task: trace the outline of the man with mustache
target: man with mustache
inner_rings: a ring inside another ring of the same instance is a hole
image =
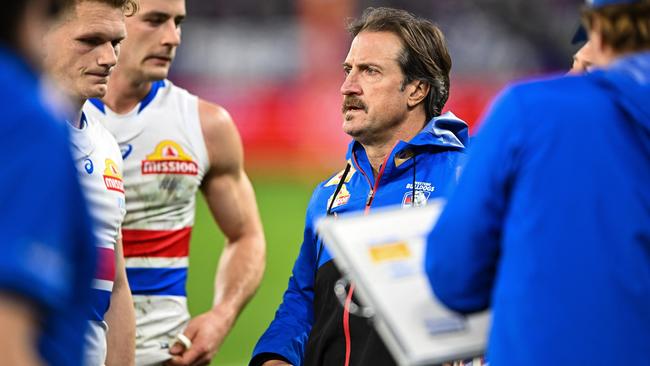
[[[44,39],[45,53],[44,66],[73,106],[73,112],[68,121],[71,136],[73,156],[76,162],[79,179],[88,201],[91,216],[94,220],[94,231],[97,243],[98,266],[92,286],[93,301],[90,315],[90,326],[85,338],[86,353],[84,366],[131,366],[134,361],[135,320],[130,291],[126,277],[120,234],[120,228],[125,212],[124,192],[122,180],[122,161],[118,145],[109,132],[97,121],[81,112],[87,98],[103,96],[106,92],[109,77],[117,61],[120,43],[126,35],[124,22],[125,14],[132,15],[137,9],[137,4],[131,0],[73,0],[65,6],[61,17],[47,33]]]
[[[315,189],[307,210],[304,239],[283,299],[274,319],[255,347],[250,365],[395,365],[394,361],[380,338],[367,320],[353,311],[354,285],[348,288],[344,299],[338,299],[332,288],[341,276],[333,263],[331,255],[316,235],[314,224],[319,217],[357,211],[367,212],[378,207],[400,204],[404,208],[425,205],[429,199],[446,196],[455,183],[468,138],[467,125],[449,112],[441,114],[448,97],[451,61],[442,32],[430,22],[401,10],[386,8],[368,8],[360,19],[350,24],[349,31],[354,38],[343,66],[345,78],[341,87],[343,131],[353,138],[348,150],[345,169],[326,180]]]
[[[181,40],[181,24],[186,17],[185,0],[141,0],[138,14],[126,20],[128,36],[123,45],[119,63],[110,79],[106,96],[86,104],[84,112],[100,120],[116,138],[122,150],[127,210],[123,231],[127,271],[136,311],[136,365],[206,365],[212,359],[240,313],[259,285],[265,267],[265,242],[252,186],[243,168],[242,145],[234,123],[225,109],[196,97],[165,79]],[[185,286],[188,272],[188,258],[190,237],[194,221],[196,192],[200,187],[213,217],[228,240],[221,255],[215,281],[215,295],[212,309],[191,319],[188,312]]]
[[[91,300],[90,287],[95,267],[95,252],[90,220],[72,160],[66,128],[46,106],[39,77],[42,58],[40,54],[43,36],[52,22],[57,20],[65,1],[53,0],[14,0],[4,2],[0,14],[0,105],[3,113],[0,125],[0,142],[5,152],[0,177],[0,229],[2,233],[0,263],[0,365],[25,366],[47,365],[54,366],[80,365],[83,357],[83,339],[87,326],[86,314]]]
[[[587,0],[581,17],[593,49],[594,63],[600,67],[580,76],[558,77],[518,84],[507,88],[494,103],[479,132],[457,189],[446,206],[428,240],[426,267],[433,288],[439,299],[451,308],[463,313],[470,313],[491,307],[493,314],[487,357],[495,365],[625,365],[648,362],[650,356],[650,143],[650,0]],[[470,260],[472,266],[457,266]]]

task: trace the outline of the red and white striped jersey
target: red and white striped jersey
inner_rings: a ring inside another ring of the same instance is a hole
[[[116,114],[99,100],[91,100],[84,106],[84,112],[100,121],[117,138],[124,161],[124,176],[127,212],[122,231],[127,273],[136,308],[136,364],[141,365],[154,363],[169,358],[168,348],[174,337],[184,329],[189,318],[186,303],[186,283],[190,236],[194,221],[196,193],[209,166],[208,156],[200,125],[197,97],[165,80],[153,83],[151,91],[133,110],[125,114]]]
[[[90,214],[94,222],[94,232],[97,242],[98,255],[97,270],[93,284],[93,299],[89,330],[86,336],[86,351],[85,362],[86,366],[100,366],[104,364],[106,355],[106,333],[107,327],[104,321],[104,316],[109,307],[115,274],[115,247],[126,210],[124,188],[122,177],[122,159],[118,145],[112,135],[97,121],[82,114],[81,129],[70,127],[73,156],[75,160],[80,182],[88,204]]]

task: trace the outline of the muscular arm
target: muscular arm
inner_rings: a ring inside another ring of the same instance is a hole
[[[110,307],[105,317],[106,322],[108,323],[109,329],[107,336],[107,343],[108,349],[106,362],[106,366],[132,366],[135,362],[135,315],[132,298],[126,275],[122,246],[122,239],[118,238],[115,249],[116,273],[111,299]]]
[[[192,347],[180,357],[174,357],[169,364],[176,365],[183,365],[208,362],[215,354],[243,308],[259,286],[265,268],[265,242],[254,193],[252,186],[243,168],[243,151],[239,135],[229,115],[223,108],[200,100],[199,105],[200,120],[210,163],[210,168],[202,183],[202,190],[214,219],[226,237],[226,245],[221,255],[215,281],[215,295],[212,310],[193,319],[184,333],[192,342]],[[172,355],[182,353],[182,348],[178,344],[171,351]]]
[[[36,344],[36,339],[35,330],[37,326],[35,309],[25,301],[10,294],[4,294],[0,293],[0,330],[0,365],[30,366],[42,364],[39,359]]]

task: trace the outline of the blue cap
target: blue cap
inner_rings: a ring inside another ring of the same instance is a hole
[[[585,28],[581,23],[576,30],[571,42],[574,45],[585,42],[589,39],[588,38],[587,32]]]
[[[590,8],[600,8],[605,6],[614,5],[629,4],[643,1],[641,0],[586,0],[586,6]]]
[[[607,6],[614,5],[630,4],[644,1],[642,0],[586,0],[585,2],[587,7],[592,9],[596,9]],[[576,30],[571,42],[573,45],[585,42],[588,40],[587,32],[584,26],[581,23]]]

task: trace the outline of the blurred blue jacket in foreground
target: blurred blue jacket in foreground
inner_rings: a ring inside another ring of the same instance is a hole
[[[632,365],[650,361],[650,53],[639,53],[619,60],[607,69],[576,77],[565,77],[516,85],[508,89],[497,99],[469,153],[469,160],[458,187],[428,240],[426,267],[434,292],[448,306],[466,314],[492,306],[494,315],[487,357],[492,365]]]
[[[37,335],[41,359],[49,366],[81,365],[84,335],[90,308],[90,286],[95,267],[94,237],[72,159],[65,123],[56,121],[42,104],[37,77],[26,63],[0,44],[0,109],[3,113],[0,124],[0,145],[3,149],[2,168],[0,172],[0,232],[2,236],[0,243],[0,294],[14,296],[33,305],[39,321]]]

